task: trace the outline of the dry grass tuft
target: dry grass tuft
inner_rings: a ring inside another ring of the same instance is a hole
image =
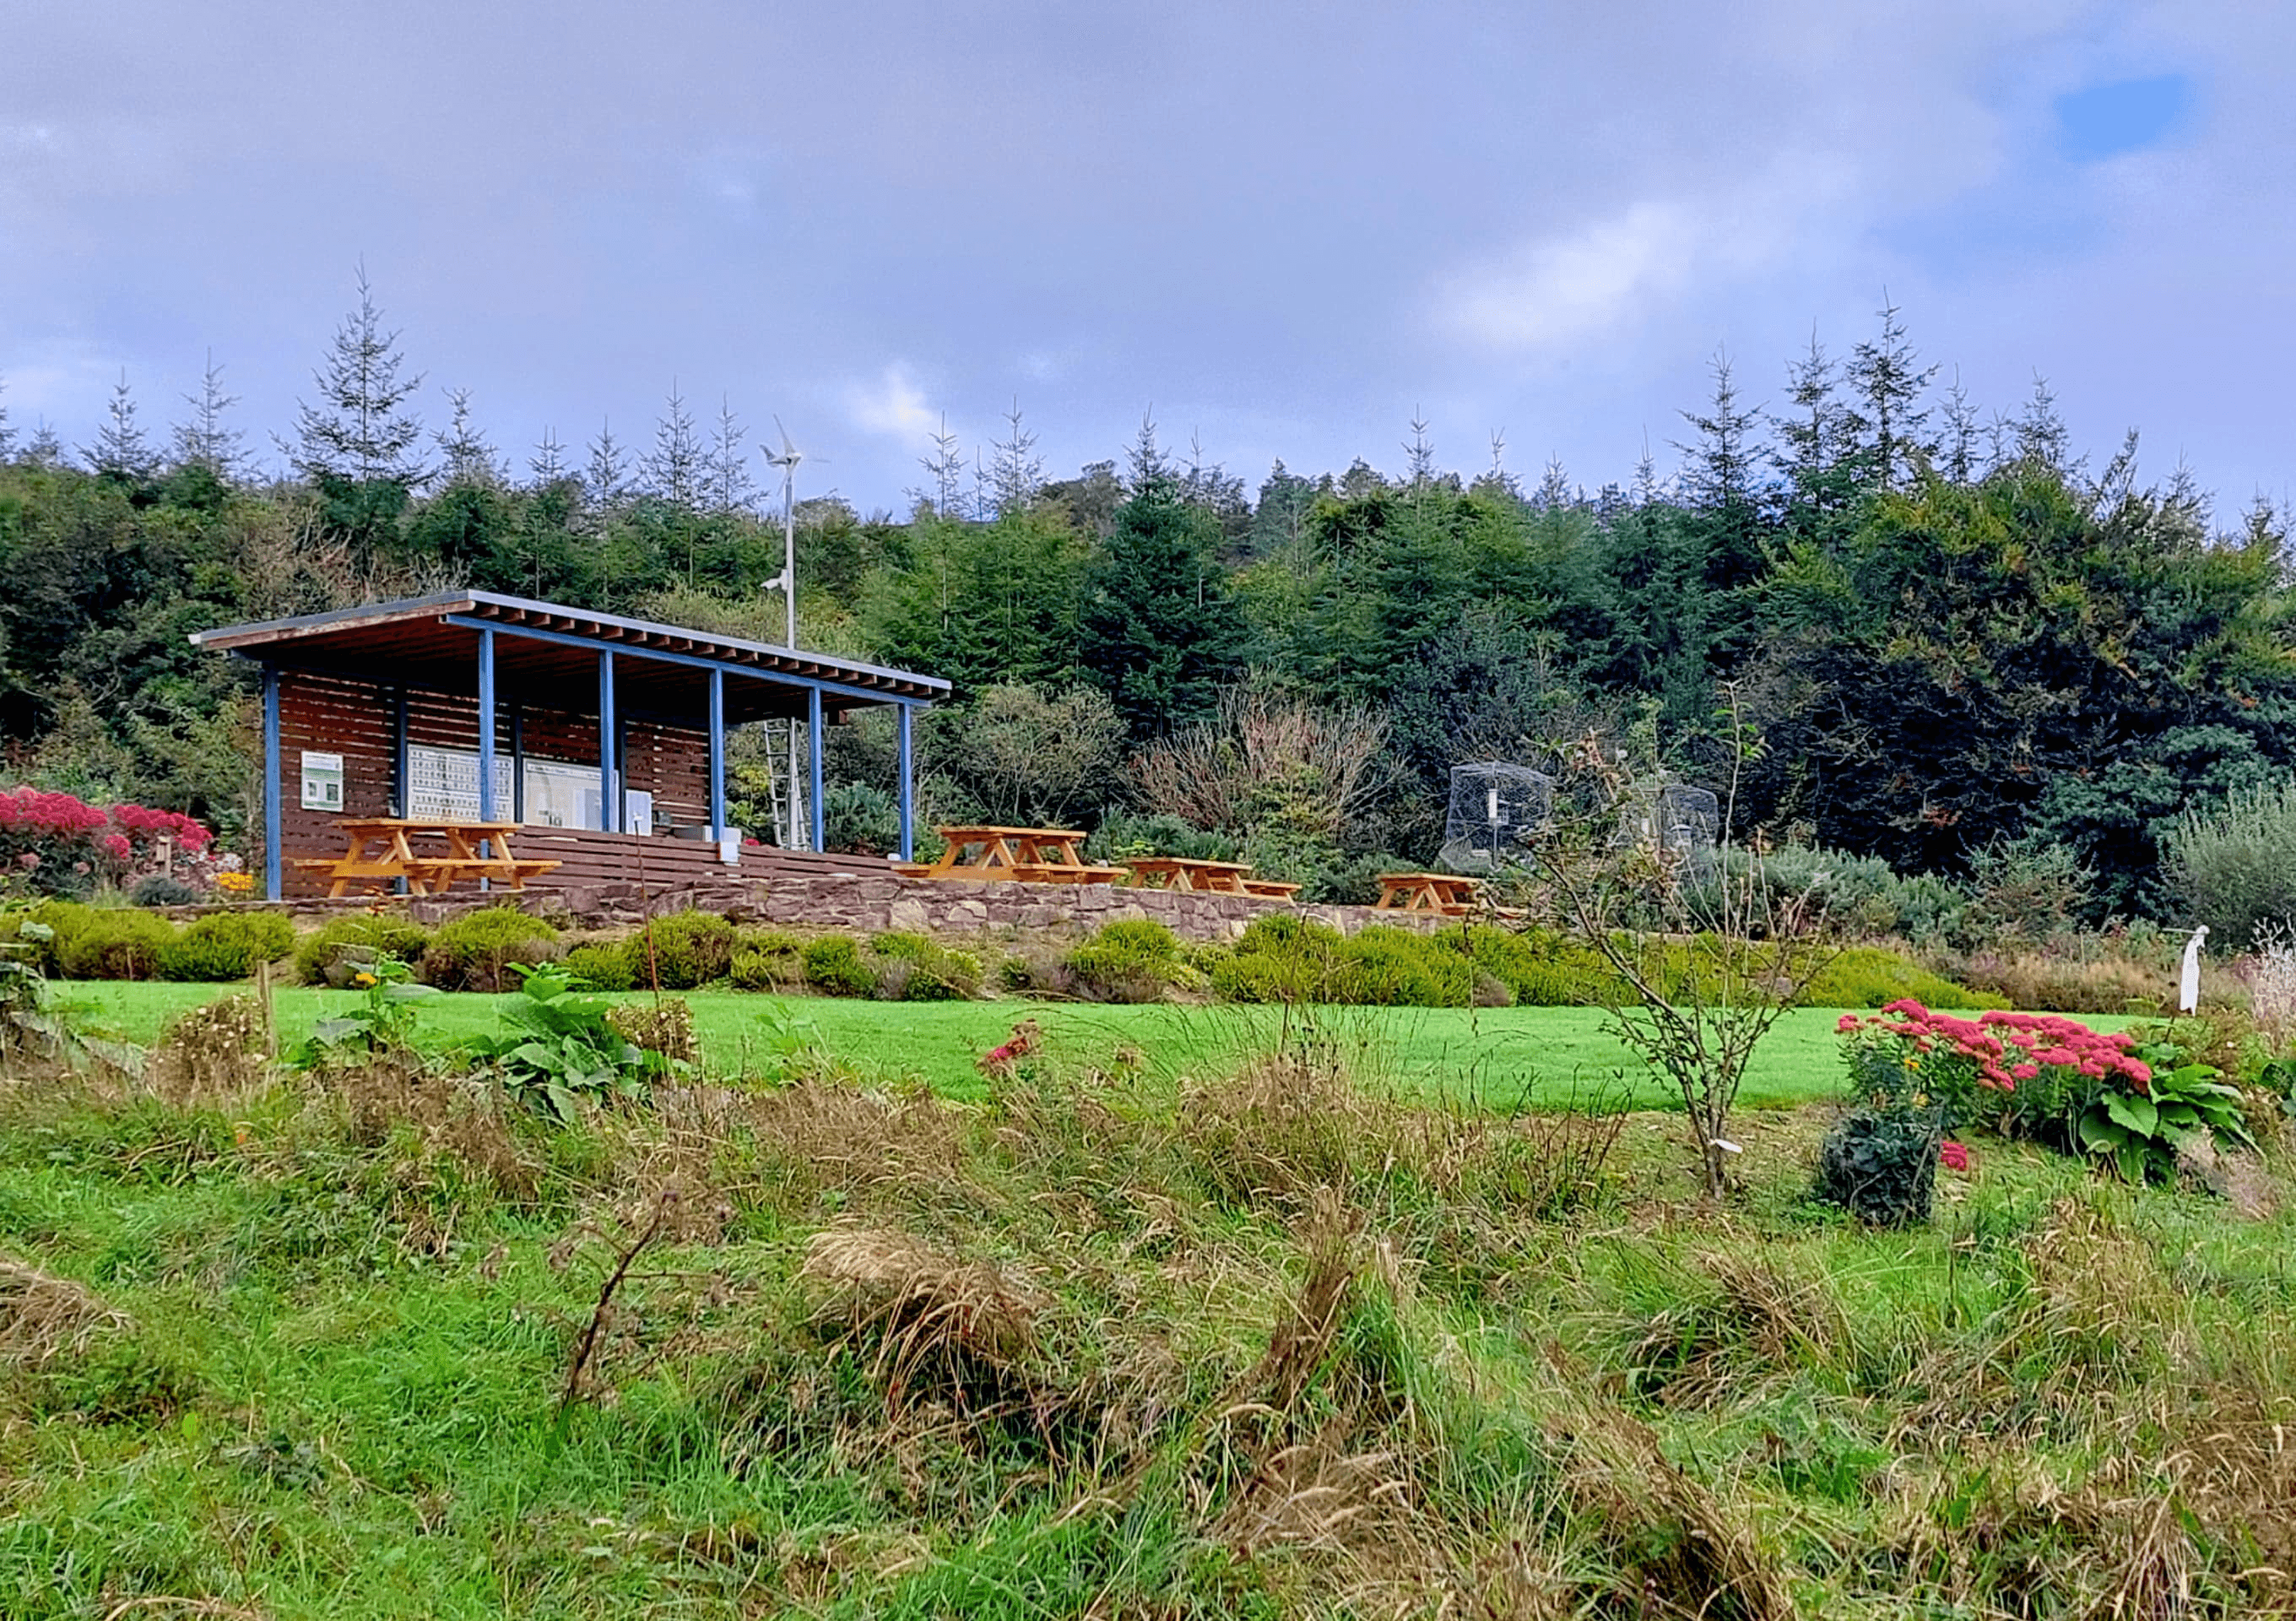
[[[1628,1358],[1633,1386],[1669,1405],[1693,1409],[1746,1401],[1762,1383],[1795,1378],[1808,1363],[1831,1361],[1850,1341],[1850,1324],[1832,1288],[1821,1280],[1792,1278],[1774,1262],[1722,1250],[1698,1256],[1699,1265],[1718,1288],[1712,1296],[1685,1301],[1652,1315]]]
[[[145,1081],[157,1097],[177,1107],[236,1099],[257,1089],[267,1080],[270,1033],[260,1004],[251,996],[231,996],[186,1012],[168,1025],[145,1066]]]
[[[840,1327],[849,1342],[874,1342],[872,1372],[885,1388],[888,1411],[897,1416],[918,1390],[970,1417],[1009,1408],[1032,1384],[1023,1365],[1036,1349],[1037,1323],[1052,1304],[1049,1296],[1019,1271],[984,1262],[965,1263],[898,1230],[842,1226],[816,1235],[808,1245],[800,1277],[824,1288],[828,1296],[819,1323]]]
[[[78,1355],[101,1337],[133,1329],[133,1320],[76,1281],[47,1274],[25,1263],[0,1255],[0,1362],[15,1367],[42,1367],[61,1355]]]
[[[741,1096],[734,1126],[748,1136],[769,1186],[745,1189],[763,1202],[787,1207],[808,1204],[832,1192],[846,1202],[872,1194],[882,1201],[920,1200],[943,1205],[955,1197],[975,1206],[993,1203],[972,1179],[968,1112],[920,1091],[896,1095],[824,1082],[807,1081],[775,1091]]]

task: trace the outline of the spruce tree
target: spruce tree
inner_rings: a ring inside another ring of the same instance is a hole
[[[4,464],[12,457],[16,434],[10,422],[4,402],[0,400],[0,464]],[[4,379],[0,379],[0,395],[4,395],[5,385]]]
[[[721,407],[714,429],[706,467],[707,495],[710,509],[722,514],[746,511],[751,507],[757,490],[742,447],[747,430],[730,408],[730,396],[721,396]]]
[[[627,499],[630,492],[627,452],[611,433],[610,419],[603,419],[600,433],[590,442],[583,481],[591,503],[602,512],[611,511]]]
[[[1217,532],[1209,514],[1187,503],[1148,421],[1132,450],[1128,498],[1117,512],[1113,531],[1094,555],[1086,574],[1078,658],[1090,679],[1109,695],[1136,737],[1152,736],[1216,712],[1220,695],[1240,673],[1245,625],[1215,554]]]
[[[1044,488],[1045,462],[1036,450],[1037,436],[1024,428],[1022,412],[1016,398],[1011,409],[1005,416],[1007,435],[993,446],[989,471],[988,491],[995,514],[999,516],[1029,509],[1036,504]]]
[[[1885,290],[1879,339],[1856,346],[1845,377],[1860,401],[1868,436],[1865,443],[1874,482],[1885,490],[1902,488],[1936,454],[1937,444],[1924,434],[1929,414],[1921,399],[1939,367],[1921,367],[1900,317],[1899,308],[1888,301]]]
[[[461,388],[447,391],[451,410],[449,427],[433,435],[445,461],[444,471],[449,484],[460,486],[491,486],[503,482],[504,470],[494,447],[472,418],[470,389]]]
[[[1764,561],[1757,473],[1764,452],[1756,439],[1763,418],[1759,407],[1742,405],[1726,353],[1718,351],[1711,364],[1713,395],[1706,414],[1682,413],[1700,436],[1694,444],[1677,446],[1686,457],[1682,477],[1683,490],[1699,520],[1705,581],[1714,590],[1732,590],[1748,584],[1759,574]]]
[[[411,455],[422,437],[421,421],[402,410],[424,381],[420,374],[402,378],[398,331],[385,332],[363,263],[357,272],[358,305],[339,325],[326,363],[315,373],[320,397],[316,406],[299,401],[295,442],[279,441],[296,472],[313,483],[331,480],[361,482],[390,481],[412,489],[427,480],[430,470]]]
[[[190,419],[174,425],[172,445],[173,458],[178,466],[201,468],[221,481],[234,476],[245,458],[242,432],[224,425],[224,415],[240,400],[225,392],[221,383],[221,370],[209,350],[199,392],[182,397],[191,409]]]
[[[94,446],[83,448],[81,454],[94,470],[104,477],[133,483],[149,479],[157,469],[160,460],[136,421],[136,407],[124,369],[114,389]]]
[[[664,414],[658,423],[653,450],[645,457],[643,467],[650,493],[684,511],[697,506],[706,471],[705,456],[696,424],[674,380]]]

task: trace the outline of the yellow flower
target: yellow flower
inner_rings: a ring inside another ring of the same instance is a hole
[[[357,986],[362,988],[371,987],[378,983],[377,977],[371,973],[361,971],[354,975],[353,983]]]

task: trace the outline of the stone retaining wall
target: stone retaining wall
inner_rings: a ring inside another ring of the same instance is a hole
[[[1279,911],[1306,917],[1350,933],[1371,922],[1433,930],[1447,920],[1355,906],[1290,904],[1245,897],[1108,886],[935,881],[872,876],[787,876],[647,892],[630,883],[488,895],[468,891],[400,902],[415,921],[431,926],[487,906],[511,904],[581,930],[626,927],[689,907],[725,915],[737,922],[871,934],[890,930],[967,936],[1027,931],[1085,934],[1111,921],[1152,917],[1190,941],[1220,941],[1239,937],[1252,918]],[[372,901],[348,900],[285,902],[278,909],[312,924],[370,907]]]

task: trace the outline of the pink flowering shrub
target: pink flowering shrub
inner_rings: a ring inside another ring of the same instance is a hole
[[[213,834],[198,821],[176,812],[129,803],[102,809],[67,794],[23,786],[0,791],[0,866],[18,885],[43,894],[84,894],[106,881],[127,888],[168,867],[178,880],[203,889],[228,859],[215,850]]]
[[[2109,1090],[2143,1096],[2152,1087],[2152,1071],[2128,1034],[2098,1032],[2062,1015],[1988,1011],[1970,1018],[1936,1012],[1905,998],[1872,1015],[1844,1015],[1836,1028],[1846,1039],[1855,1089],[1873,1102],[1904,1101],[1939,1110],[1947,1130],[1966,1124],[1985,1124],[2006,1136],[2032,1138],[2070,1148],[2075,1123],[2092,1098]]]

